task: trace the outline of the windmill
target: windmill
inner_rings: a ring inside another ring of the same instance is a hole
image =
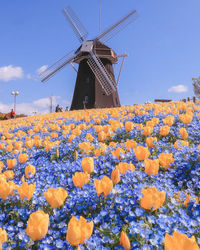
[[[123,57],[123,61],[126,55],[128,54],[118,55],[110,48],[104,44],[107,41],[129,24],[137,18],[136,10],[131,11],[129,14],[92,40],[86,40],[88,33],[84,26],[74,12],[70,6],[63,10],[65,15],[71,25],[75,33],[81,44],[81,45],[76,51],[72,51],[44,71],[40,75],[41,81],[43,82],[49,79],[66,65],[70,63],[77,72],[77,77],[72,102],[70,110],[75,110],[87,108],[100,108],[119,107],[120,103],[117,89],[117,85],[114,74],[113,65],[118,63],[118,57]],[[78,63],[79,65],[78,72],[73,65],[73,63]],[[123,62],[122,63],[119,75],[120,75]]]

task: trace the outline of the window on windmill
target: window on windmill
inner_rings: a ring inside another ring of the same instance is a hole
[[[84,101],[87,105],[88,101],[88,96],[85,96],[85,99]]]

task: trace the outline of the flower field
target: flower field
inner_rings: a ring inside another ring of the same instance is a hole
[[[4,121],[0,121],[0,249],[19,249],[150,249],[182,250],[199,249],[200,243],[200,109],[199,103],[169,102],[171,103],[138,105],[107,109],[74,111],[22,118]]]

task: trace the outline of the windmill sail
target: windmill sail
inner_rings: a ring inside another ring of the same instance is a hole
[[[74,51],[72,51],[70,52],[55,63],[44,71],[39,75],[41,79],[42,83],[43,82],[47,80],[53,76],[56,72],[60,70],[67,64],[71,63],[73,60],[77,55],[78,54],[74,54]]]
[[[137,15],[136,10],[132,10],[128,15],[123,18],[118,22],[99,35],[95,40],[99,40],[103,42],[103,43],[109,40],[116,34],[126,27],[129,24],[134,21],[137,17]]]
[[[63,10],[65,15],[72,27],[75,32],[75,33],[78,38],[80,42],[84,41],[88,34],[87,30],[86,29],[80,20],[76,15],[74,11],[73,11],[71,7],[68,6],[67,8]]]

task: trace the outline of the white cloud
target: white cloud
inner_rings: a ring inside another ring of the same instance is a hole
[[[33,103],[34,106],[42,108],[46,108],[49,107],[51,102],[50,97],[46,97],[48,98],[42,98],[35,101]],[[59,96],[52,96],[52,104],[54,105],[56,104],[56,100],[60,98]]]
[[[31,115],[38,114],[45,114],[50,112],[50,99],[48,96],[47,98],[43,98],[33,101],[35,102],[29,103],[17,103],[16,108],[16,113],[19,114]],[[0,112],[3,113],[8,113],[13,107],[13,103],[9,104],[4,104],[0,102]],[[60,99],[62,98],[58,96],[53,96],[53,100],[52,98],[53,104],[53,112],[55,111],[55,107],[57,103],[57,100],[59,100],[60,104],[70,103],[64,100]]]
[[[167,92],[173,92],[180,93],[187,92],[188,91],[188,87],[184,85],[175,85],[177,86],[173,86],[167,90],[169,91]]]
[[[37,73],[40,74],[45,71],[48,67],[48,65],[45,65],[41,66],[38,70],[37,68]]]
[[[0,102],[0,112],[2,113],[6,113],[10,111],[11,109],[11,105],[7,105]]]
[[[2,81],[6,82],[19,78],[23,78],[24,75],[23,70],[21,67],[15,67],[11,65],[8,66],[0,67],[0,81]]]

